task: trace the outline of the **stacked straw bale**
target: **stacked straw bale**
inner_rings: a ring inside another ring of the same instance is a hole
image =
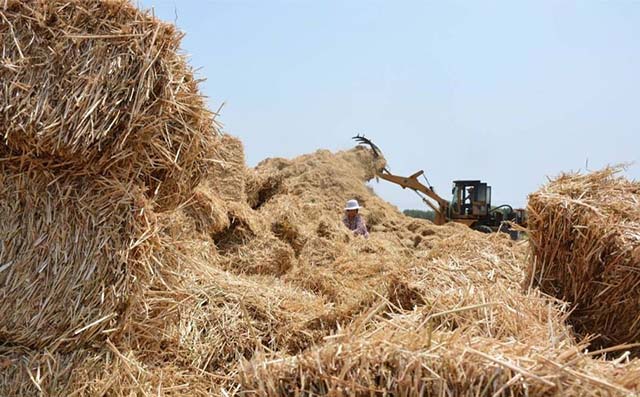
[[[0,395],[69,395],[71,391],[86,395],[126,395],[167,390],[179,395],[189,388],[202,395],[212,391],[213,377],[193,372],[193,367],[183,363],[199,351],[189,345],[189,315],[195,324],[205,323],[216,341],[224,341],[219,323],[210,324],[226,306],[212,303],[213,311],[201,321],[206,312],[198,309],[202,301],[194,297],[194,284],[212,284],[188,275],[204,266],[190,257],[180,258],[180,245],[189,246],[166,227],[160,213],[171,211],[189,197],[209,166],[216,130],[189,67],[177,51],[180,33],[123,1],[9,1],[1,4],[3,65],[0,69],[0,122],[3,138],[0,148],[0,308],[3,314],[0,320]],[[222,346],[205,355],[215,367],[235,358],[236,349]],[[226,303],[227,292],[237,287],[225,286],[214,295]],[[178,357],[176,366],[162,362],[166,357]],[[248,331],[253,325],[240,318],[237,323]],[[221,229],[217,219],[212,217],[209,227]],[[207,241],[191,242],[202,249]],[[273,304],[261,305],[268,314]]]
[[[177,52],[181,35],[171,26],[159,22],[123,1],[9,1],[2,4],[2,42],[4,65],[0,70],[0,124],[2,128],[0,186],[0,239],[2,246],[0,254],[0,307],[5,314],[0,321],[0,339],[33,348],[78,347],[117,332],[127,313],[130,301],[137,299],[144,281],[153,277],[152,252],[157,231],[156,212],[170,209],[190,195],[204,172],[215,132],[210,111],[206,110],[190,68]]]
[[[149,258],[149,246],[138,240],[152,229],[151,222],[144,211],[149,208],[141,189],[103,178],[95,179],[47,169],[32,161],[26,167],[6,161],[0,164],[0,213],[3,221],[0,225],[0,309],[3,314],[0,320],[0,340],[36,348],[47,347],[54,350],[60,347],[81,345],[108,334],[103,331],[115,329],[126,314],[128,302],[139,294],[135,280],[150,277],[144,264]]]
[[[161,23],[124,1],[22,1],[10,0],[3,3],[3,22],[0,26],[4,64],[0,72],[2,91],[0,98],[0,115],[4,152],[16,157],[49,159],[52,163],[84,175],[105,175],[109,178],[135,182],[144,185],[161,206],[174,205],[188,196],[203,174],[213,138],[211,113],[207,110],[190,68],[178,51],[181,35],[172,25]]]
[[[640,273],[640,183],[629,181],[617,175],[619,168],[609,168],[585,175],[575,174],[563,174],[529,197],[529,220],[531,246],[534,258],[528,270],[528,282],[548,294],[570,302],[574,308],[569,320],[579,334],[598,334],[597,345],[608,346],[640,341],[640,314],[638,310]]]

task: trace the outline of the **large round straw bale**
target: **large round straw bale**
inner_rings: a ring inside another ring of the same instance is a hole
[[[216,127],[201,95],[191,69],[178,51],[182,35],[171,25],[163,23],[148,13],[140,11],[127,1],[73,0],[9,1],[4,2],[0,27],[3,63],[0,73],[0,120],[3,142],[14,155],[42,158],[82,170],[85,174],[116,173],[122,179],[133,179],[146,183],[149,195],[156,195],[162,205],[174,204],[189,194],[203,173]]]
[[[640,299],[640,259],[632,254],[640,248],[640,183],[614,176],[619,169],[609,168],[604,170],[585,175],[567,174],[560,176],[529,197],[529,218],[530,240],[534,258],[528,269],[529,284],[538,286],[543,292],[568,301],[573,305],[574,309],[569,319],[580,334],[599,334],[598,345],[612,345],[638,341],[640,337],[640,322],[638,318],[638,303]]]

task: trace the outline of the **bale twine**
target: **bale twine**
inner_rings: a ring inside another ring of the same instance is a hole
[[[528,283],[539,287],[543,292],[568,301],[573,305],[574,309],[569,320],[579,334],[600,334],[597,344],[606,346],[638,341],[640,337],[640,315],[638,311],[640,275],[640,259],[637,255],[640,250],[640,184],[616,176],[620,168],[608,168],[588,175],[564,174],[554,180],[529,197],[529,217],[530,239],[534,259],[528,269]]]

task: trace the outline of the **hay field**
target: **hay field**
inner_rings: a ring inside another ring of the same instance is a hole
[[[0,4],[2,54],[0,110],[0,314],[0,396],[318,396],[626,396],[640,393],[640,363],[635,357],[638,339],[636,278],[640,260],[638,184],[620,179],[607,170],[591,175],[563,175],[530,197],[531,239],[515,243],[502,234],[485,235],[454,223],[435,227],[430,221],[407,218],[367,187],[378,160],[364,147],[335,153],[324,150],[290,159],[270,158],[251,170],[245,165],[242,141],[221,132],[213,113],[207,109],[190,67],[178,51],[181,33],[124,0],[6,1]],[[345,200],[358,198],[371,233],[369,240],[351,235],[340,223]]]

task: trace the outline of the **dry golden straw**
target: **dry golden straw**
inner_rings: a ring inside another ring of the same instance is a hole
[[[336,153],[322,150],[292,159],[267,158],[254,169],[247,169],[240,140],[221,133],[197,88],[191,69],[179,53],[180,32],[126,1],[104,0],[0,1],[1,60],[0,69],[0,314],[0,396],[319,396],[486,396],[620,396],[640,393],[640,364],[629,356],[637,337],[630,309],[635,274],[627,268],[637,265],[637,189],[605,173],[564,181],[585,196],[568,198],[556,182],[532,199],[533,225],[531,240],[537,266],[524,292],[521,287],[528,261],[528,242],[513,242],[504,234],[485,235],[458,224],[437,225],[404,216],[366,185],[382,161],[364,147]],[[591,337],[576,336],[567,319],[576,325],[581,306],[603,300],[626,327],[610,334],[604,313],[586,305],[596,320],[590,330],[626,344],[588,353]],[[368,240],[353,235],[340,223],[345,200],[357,198],[372,235]],[[613,268],[608,289],[590,267]],[[558,271],[557,258],[576,269]],[[529,283],[568,301],[551,297]],[[571,279],[592,284],[589,290]],[[596,199],[599,190],[610,199]],[[555,291],[578,291],[576,296]]]
[[[569,320],[579,334],[597,334],[596,345],[611,346],[640,340],[640,313],[638,307],[640,276],[640,193],[640,183],[631,182],[617,175],[619,168],[608,168],[588,175],[564,174],[530,196],[529,208],[531,247],[535,258],[528,271],[530,282],[546,293],[568,301],[572,304],[572,313]]]

